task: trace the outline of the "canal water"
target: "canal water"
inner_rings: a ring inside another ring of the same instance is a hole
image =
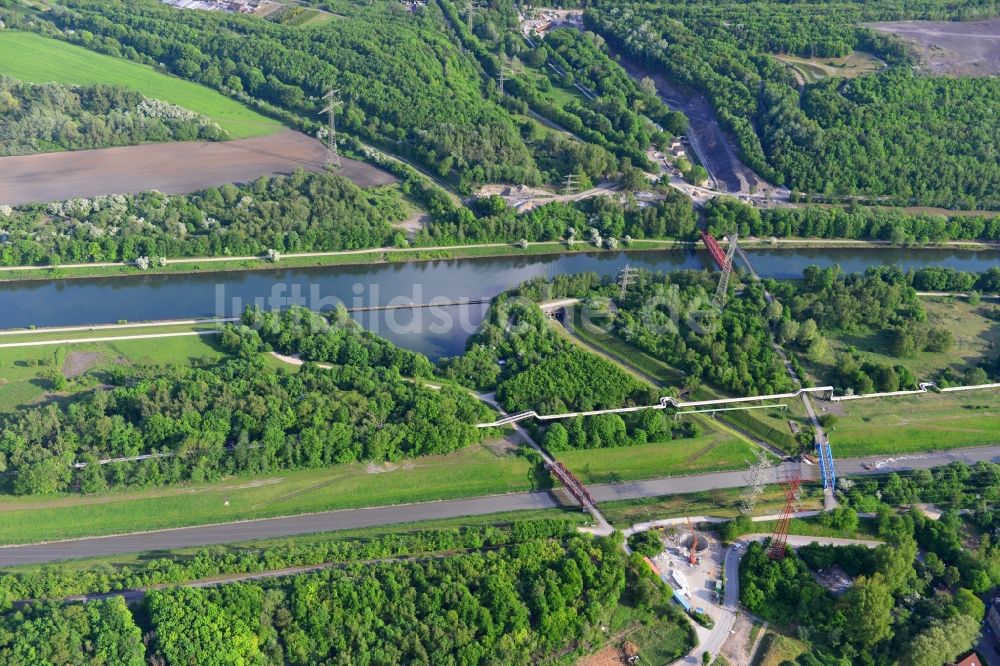
[[[257,303],[266,308],[284,307],[296,303],[320,310],[339,302],[351,307],[490,297],[534,277],[592,271],[602,275],[614,275],[626,264],[656,271],[711,267],[707,252],[688,250],[511,257],[315,268],[296,268],[259,271],[0,283],[0,328],[42,327],[238,315],[246,305]],[[936,265],[978,273],[1000,264],[1000,251],[962,251],[915,249],[838,249],[752,250],[747,253],[763,277],[798,278],[806,266],[839,264],[846,272],[862,271],[873,265],[898,265],[905,269]],[[443,308],[356,313],[356,318],[367,327],[397,343],[436,358],[461,353],[467,339],[481,321],[487,305],[479,304]]]

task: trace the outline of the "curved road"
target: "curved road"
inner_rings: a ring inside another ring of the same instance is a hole
[[[715,617],[715,627],[710,631],[696,626],[699,643],[680,663],[701,663],[700,655],[706,651],[711,653],[713,657],[717,656],[735,624],[737,614],[739,607],[739,565],[748,543],[752,541],[760,541],[772,535],[769,534],[751,534],[743,536],[728,548],[724,557],[725,585],[725,600],[719,608],[722,617]],[[863,545],[874,549],[882,542],[870,540],[788,535],[787,540],[788,545],[794,548],[814,543],[837,546],[850,545]]]
[[[566,505],[548,492],[529,492],[465,499],[346,510],[100,537],[22,545],[0,547],[0,567],[146,551],[162,550],[290,536],[300,534],[396,524],[522,510],[555,508]],[[699,475],[655,479],[615,484],[593,485],[588,488],[596,501],[601,502],[695,492],[719,488],[742,487],[746,482],[743,470]],[[980,461],[1000,462],[1000,446],[952,450],[948,452],[906,454],[896,457],[880,456],[858,459],[838,459],[839,474],[854,476],[933,467],[959,461],[970,464]],[[779,466],[770,468],[767,483],[776,482]],[[818,469],[806,466],[803,471],[818,477]]]

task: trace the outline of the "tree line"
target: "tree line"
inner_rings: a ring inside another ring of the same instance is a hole
[[[742,237],[756,236],[760,238],[779,237],[880,240],[899,245],[925,245],[957,240],[1000,241],[1000,216],[970,215],[955,215],[949,216],[926,213],[909,213],[903,210],[870,206],[826,207],[814,206],[778,207],[759,209],[730,198],[718,197],[707,202],[704,209],[709,232],[719,237],[735,232]]]
[[[363,190],[344,178],[333,174],[297,171],[290,176],[262,178],[244,185],[225,184],[188,195],[168,195],[153,191],[132,195],[110,195],[41,204],[29,204],[13,208],[2,220],[5,237],[0,244],[0,265],[24,265],[118,261],[134,261],[140,257],[191,257],[260,256],[270,249],[282,253],[382,247],[398,239],[392,225],[407,216],[407,208],[398,190],[389,186]]]
[[[201,115],[159,100],[147,99],[137,92],[124,87],[103,85],[71,86],[26,83],[12,77],[0,75],[0,155],[18,155],[45,152],[99,148],[153,142],[198,140],[217,141],[228,137],[216,123]]]
[[[133,262],[140,258],[263,256],[269,249],[281,254],[387,247],[429,246],[484,242],[555,241],[592,244],[599,248],[625,246],[633,239],[654,238],[694,239],[697,218],[688,197],[670,187],[663,190],[662,199],[645,206],[626,194],[623,204],[604,196],[576,202],[551,202],[521,214],[498,196],[477,200],[468,207],[457,207],[437,190],[411,178],[398,185],[362,189],[334,173],[297,171],[291,175],[264,178],[242,185],[227,184],[186,195],[168,195],[153,191],[132,195],[110,195],[0,208],[0,265],[15,266],[114,261]],[[429,219],[410,242],[394,225],[409,215],[404,195],[419,200],[430,212]]]
[[[571,247],[579,243],[587,243],[606,248],[609,242],[627,244],[630,239],[657,238],[673,238],[687,240],[695,238],[697,219],[689,198],[679,191],[667,187],[662,189],[662,199],[642,205],[633,197],[626,194],[622,202],[616,201],[616,197],[598,196],[575,202],[551,202],[520,214],[497,195],[480,199],[469,208],[453,208],[443,212],[417,234],[415,245],[458,244],[476,242],[514,242],[521,239],[532,241],[566,241]]]

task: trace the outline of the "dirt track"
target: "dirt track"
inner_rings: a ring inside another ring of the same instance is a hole
[[[964,76],[987,76],[1000,74],[1000,18],[985,21],[961,22],[904,21],[868,24],[879,31],[893,34],[913,43],[925,66],[931,73]]]
[[[226,183],[248,182],[261,176],[287,174],[298,168],[315,171],[324,168],[325,149],[319,141],[299,132],[289,130],[268,136],[225,142],[188,142],[153,144],[93,150],[41,154],[0,158],[0,203],[14,205],[38,201],[52,201],[106,194],[134,193],[153,189],[168,193],[186,193]],[[340,174],[362,187],[394,182],[396,177],[365,163],[344,158]]]

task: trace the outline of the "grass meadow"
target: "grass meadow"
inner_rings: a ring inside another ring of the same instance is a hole
[[[0,497],[0,544],[24,543],[188,526],[331,510],[461,498],[537,489],[549,483],[526,458],[513,454],[497,454],[485,446],[475,446],[446,455],[420,457],[394,465],[343,464],[317,470],[300,470],[252,478],[231,478],[214,482],[92,496],[16,497]]]
[[[214,120],[234,139],[266,135],[282,130],[283,125],[208,87],[166,74],[148,66],[98,53],[79,46],[33,33],[3,30],[0,34],[0,72],[28,82],[73,85],[108,84],[131,88],[150,98],[162,100],[199,113]]]
[[[0,347],[0,415],[49,399],[60,399],[94,389],[99,382],[100,372],[115,364],[146,365],[188,364],[198,359],[220,359],[226,354],[217,346],[215,335],[195,335],[180,337],[93,342],[91,338],[215,330],[213,325],[170,326],[113,330],[97,330],[66,333],[28,333],[0,336],[0,345],[34,341],[75,340],[71,343],[24,347]],[[51,375],[54,371],[61,373],[70,380],[64,390],[52,392]]]
[[[1000,440],[1000,390],[985,389],[958,393],[931,393],[912,396],[853,401],[836,405],[844,411],[828,434],[835,457],[854,457],[883,454],[898,454],[976,446],[996,445]]]
[[[610,483],[744,468],[755,459],[754,446],[721,431],[715,431],[690,439],[681,439],[617,448],[560,451],[557,456],[584,484]]]

